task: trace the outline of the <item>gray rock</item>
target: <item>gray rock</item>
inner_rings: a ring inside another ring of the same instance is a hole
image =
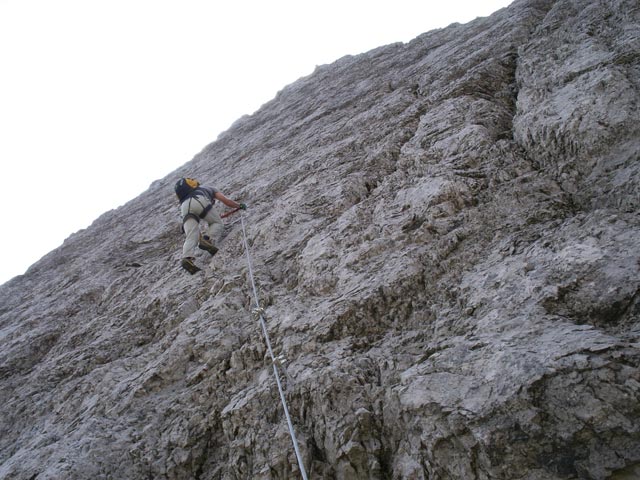
[[[637,479],[640,467],[640,161],[640,11],[636,0],[520,0],[489,17],[423,34],[408,44],[395,44],[343,58],[284,88],[255,114],[243,117],[189,162],[122,207],[105,214],[0,289],[0,479],[292,479],[300,476],[260,326],[252,314],[253,300],[240,225],[231,226],[220,252],[211,260],[201,251],[202,273],[191,277],[178,267],[182,238],[172,186],[177,176],[192,175],[251,205],[244,217],[256,281],[275,353],[287,361],[278,367],[309,478],[360,479]]]

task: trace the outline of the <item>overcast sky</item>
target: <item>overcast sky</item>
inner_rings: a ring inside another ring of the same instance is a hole
[[[2,233],[0,240],[0,284],[21,273],[78,229],[85,228],[101,214],[119,206],[143,192],[153,182],[187,162],[242,115],[253,113],[286,85],[313,72],[316,66],[391,43],[407,42],[426,31],[488,15],[510,4],[512,0],[386,0],[264,1],[133,0],[0,0],[0,210]]]

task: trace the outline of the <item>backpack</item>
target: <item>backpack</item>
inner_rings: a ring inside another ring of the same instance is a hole
[[[174,190],[180,202],[182,202],[188,198],[199,185],[199,183],[197,180],[190,178],[181,178],[175,183]]]

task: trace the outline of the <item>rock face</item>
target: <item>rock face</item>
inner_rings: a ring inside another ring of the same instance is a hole
[[[254,115],[242,118],[194,159],[126,205],[102,216],[0,290],[0,479],[288,479],[301,478],[259,324],[252,315],[252,292],[239,223],[232,224],[218,254],[211,260],[201,251],[202,274],[191,276],[180,269],[181,227],[172,187],[179,175],[193,176],[251,205],[244,218],[257,283],[275,353],[286,357],[285,394],[309,479],[640,479],[640,9],[637,0],[521,0],[489,17],[427,33],[406,44],[394,44],[324,66],[284,89]]]

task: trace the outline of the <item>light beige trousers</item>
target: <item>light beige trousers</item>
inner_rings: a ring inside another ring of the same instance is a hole
[[[195,256],[195,250],[199,242],[200,235],[199,222],[194,217],[189,217],[183,225],[186,237],[183,247],[183,258]],[[224,225],[218,213],[212,208],[203,219],[208,224],[207,233],[212,244],[216,245],[219,240],[224,228]],[[197,196],[184,201],[181,205],[181,213],[183,219],[189,213],[194,214],[199,217],[204,208],[212,202],[204,196]]]

